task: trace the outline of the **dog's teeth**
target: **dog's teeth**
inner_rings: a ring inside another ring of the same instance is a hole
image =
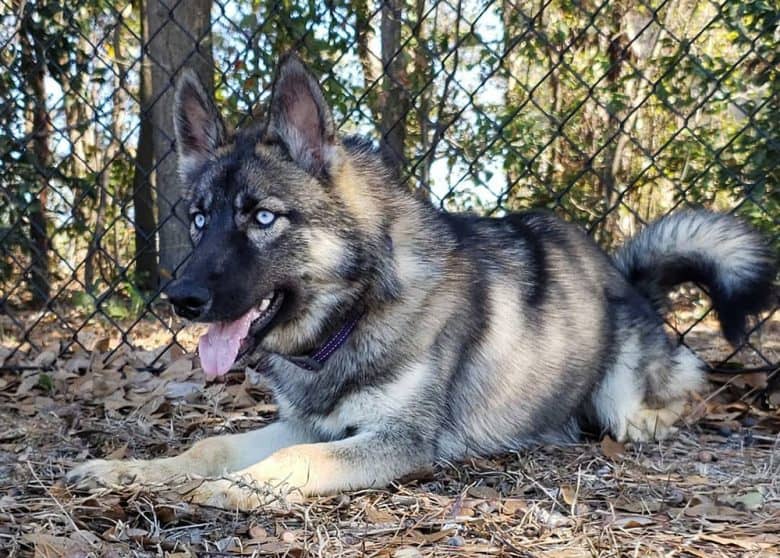
[[[263,299],[258,309],[262,312],[266,310],[267,310],[270,305],[271,301],[270,298],[265,298],[267,299]]]

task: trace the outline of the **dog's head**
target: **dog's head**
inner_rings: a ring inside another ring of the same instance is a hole
[[[346,148],[337,138],[332,115],[317,82],[293,54],[280,61],[266,125],[229,134],[214,103],[194,74],[186,73],[178,81],[175,99],[175,124],[180,174],[185,186],[184,200],[188,205],[193,252],[178,277],[165,290],[177,313],[185,318],[210,324],[209,332],[201,339],[200,352],[205,372],[211,376],[224,374],[236,361],[253,353],[258,347],[285,352],[315,339],[327,320],[352,305],[364,288],[354,270],[363,267],[370,258],[372,232],[356,214],[369,205],[362,201]]]

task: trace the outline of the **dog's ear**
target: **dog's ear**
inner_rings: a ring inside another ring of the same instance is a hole
[[[210,96],[206,92],[201,82],[193,71],[185,69],[177,81],[174,104],[174,123],[179,161],[179,173],[183,177],[194,171],[213,155],[225,140],[226,132],[224,123]]]
[[[274,86],[269,115],[269,133],[273,139],[278,139],[284,144],[293,160],[300,166],[315,176],[326,174],[335,156],[335,128],[331,111],[326,102],[321,87],[295,54],[289,52],[281,60]]]

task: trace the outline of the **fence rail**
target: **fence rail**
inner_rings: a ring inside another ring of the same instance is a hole
[[[171,111],[173,82],[183,67],[193,68],[214,91],[230,123],[240,125],[251,115],[262,117],[278,55],[292,48],[301,53],[321,79],[343,132],[370,134],[399,166],[404,183],[445,210],[471,210],[491,215],[531,207],[547,207],[584,226],[604,247],[613,247],[649,220],[690,204],[736,213],[765,231],[775,245],[780,245],[780,82],[778,78],[780,9],[772,3],[687,0],[623,1],[398,0],[309,2],[226,0],[136,0],[132,3],[0,0],[0,366],[44,364],[51,355],[91,347],[108,334],[112,352],[126,345],[172,345],[181,340],[181,326],[159,299],[159,289],[187,255],[189,241],[180,210]],[[759,329],[741,349],[719,353],[717,360],[750,361],[762,366],[776,366],[780,349],[768,349]],[[686,343],[708,324],[709,308],[685,290],[688,311],[670,325]]]

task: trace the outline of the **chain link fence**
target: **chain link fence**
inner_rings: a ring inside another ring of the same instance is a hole
[[[249,116],[262,117],[279,54],[295,48],[319,76],[343,132],[368,134],[398,163],[404,184],[446,211],[473,210],[490,216],[531,207],[546,207],[583,226],[609,249],[650,220],[684,206],[699,205],[740,214],[780,245],[778,26],[780,8],[771,3],[665,0],[649,2],[541,0],[537,2],[436,0],[294,2],[245,0],[136,0],[132,3],[0,0],[0,366],[15,367],[50,365],[53,355],[92,350],[98,344],[106,356],[129,347],[149,349],[145,364],[153,367],[164,351],[182,340],[182,326],[159,297],[159,288],[174,275],[190,246],[179,206],[171,110],[173,83],[181,68],[191,67],[211,86],[228,121],[239,127]],[[780,352],[772,343],[779,329],[774,311],[763,318],[744,347],[701,354],[706,360],[776,368]],[[678,292],[679,311],[668,323],[684,342],[701,351],[696,334],[712,330],[710,308],[696,290]]]

